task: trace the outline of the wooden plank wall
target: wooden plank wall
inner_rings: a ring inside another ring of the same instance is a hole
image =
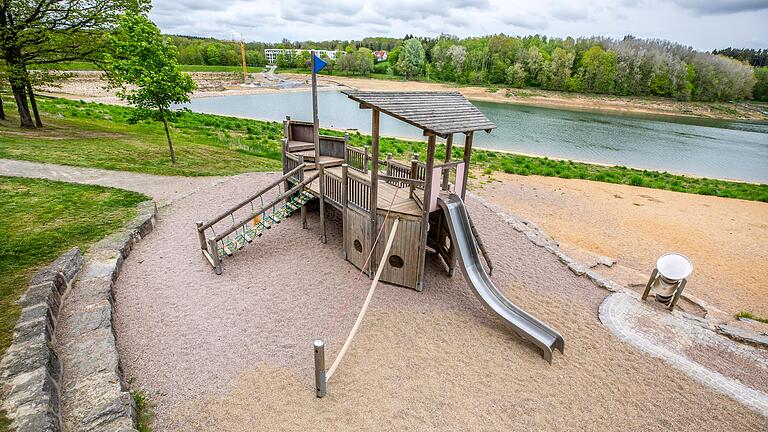
[[[352,208],[348,208],[346,216],[346,225],[344,228],[344,240],[347,253],[347,260],[361,270],[368,256],[370,245],[370,221],[367,212],[362,212]],[[362,250],[355,249],[355,240],[359,242]],[[365,270],[367,275],[367,267]]]
[[[378,266],[380,262],[385,266],[382,273],[381,280],[390,283],[415,289],[417,281],[419,260],[419,249],[421,229],[421,218],[400,216],[400,223],[391,248],[389,257],[382,257],[388,239],[395,219],[392,213],[385,223],[383,213],[379,213],[378,218],[379,226],[385,225],[376,249],[375,254],[375,262]],[[401,258],[404,266],[398,268],[390,264],[389,258],[395,256]]]

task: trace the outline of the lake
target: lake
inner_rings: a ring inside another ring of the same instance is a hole
[[[632,167],[651,170],[693,174],[698,176],[768,183],[768,123],[717,120],[637,114],[611,114],[481,102],[472,102],[499,127],[489,134],[482,132],[475,133],[474,147]],[[311,96],[309,92],[284,92],[194,99],[185,107],[197,112],[279,121],[289,115],[296,120],[311,120]],[[339,92],[319,92],[319,114],[321,126],[342,129],[356,129],[363,133],[370,133],[370,110],[361,110],[358,105]],[[420,130],[382,114],[381,119],[381,135],[424,139]]]

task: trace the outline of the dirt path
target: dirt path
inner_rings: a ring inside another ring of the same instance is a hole
[[[124,189],[145,194],[154,199],[160,207],[167,205],[189,194],[203,186],[219,183],[225,179],[221,177],[180,177],[164,176],[89,168],[4,159],[0,159],[0,175],[18,177],[40,178],[74,183],[93,184]]]
[[[657,258],[664,253],[672,251],[683,253],[691,258],[696,268],[685,291],[724,311],[724,319],[733,319],[733,315],[745,310],[768,317],[768,203],[754,202],[579,180],[532,176],[527,177],[495,173],[498,180],[474,191],[501,205],[510,212],[536,222],[566,250],[583,261],[592,261],[597,254],[618,259],[618,266],[600,270],[618,282],[644,286]]]
[[[310,211],[310,229],[302,230],[296,217],[285,220],[236,256],[224,262],[224,275],[216,276],[199,253],[196,237],[188,234],[193,222],[237,201],[269,180],[265,178],[249,178],[214,186],[222,200],[211,206],[209,189],[192,194],[167,209],[153,234],[135,247],[116,285],[116,324],[118,343],[126,376],[137,380],[157,406],[156,431],[227,431],[332,429],[337,430],[467,430],[668,430],[760,430],[766,419],[630,346],[620,342],[597,320],[597,309],[606,294],[583,278],[576,277],[543,248],[536,247],[493,213],[471,200],[468,206],[495,260],[494,282],[514,301],[564,334],[567,352],[548,365],[531,345],[510,334],[473,296],[460,275],[449,278],[433,255],[428,258],[427,283],[424,293],[383,284],[377,292],[361,331],[329,388],[329,396],[321,401],[313,397],[311,340],[322,336],[328,340],[328,359],[334,357],[353,321],[370,283],[341,257],[339,220],[329,220],[328,244],[318,242],[317,215]],[[676,406],[674,416],[658,414],[670,406]]]

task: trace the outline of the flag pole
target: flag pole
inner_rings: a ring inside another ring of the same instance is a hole
[[[310,67],[312,73],[311,76],[312,105],[313,113],[313,128],[314,132],[313,136],[313,140],[315,152],[315,161],[317,165],[320,161],[319,129],[317,94],[317,79],[315,67],[315,51],[313,50],[309,53],[311,54]]]

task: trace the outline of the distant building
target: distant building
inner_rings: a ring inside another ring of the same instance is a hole
[[[388,57],[388,53],[386,51],[380,50],[373,53],[377,62],[387,61]]]
[[[285,53],[283,52],[290,51],[294,55],[298,55],[302,52],[308,52],[313,50],[299,49],[265,49],[264,53],[267,60],[268,64],[274,65],[279,55]],[[335,60],[337,51],[325,50],[314,50],[318,56],[325,54],[330,60]]]

